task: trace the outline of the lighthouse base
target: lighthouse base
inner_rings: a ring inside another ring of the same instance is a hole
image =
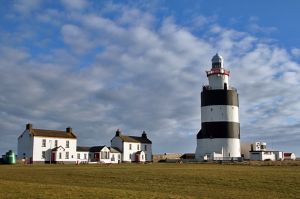
[[[195,156],[196,160],[200,161],[211,160],[229,160],[233,158],[237,158],[241,157],[240,143],[240,139],[236,138],[205,138],[201,139],[197,139],[197,146]]]

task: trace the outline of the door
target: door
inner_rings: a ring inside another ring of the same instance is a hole
[[[54,153],[52,153],[51,160],[51,162],[56,162],[56,154]]]
[[[140,155],[138,154],[135,155],[135,160],[136,162],[140,162]]]

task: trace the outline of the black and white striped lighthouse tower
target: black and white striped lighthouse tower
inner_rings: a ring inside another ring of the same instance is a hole
[[[240,134],[239,111],[239,105],[238,94],[235,88],[229,86],[229,71],[224,69],[223,64],[223,58],[217,54],[212,59],[212,67],[210,71],[206,71],[209,82],[209,85],[203,86],[203,90],[201,93],[201,129],[197,135],[197,146],[195,155],[197,160],[218,160],[235,158],[241,156],[240,149]]]

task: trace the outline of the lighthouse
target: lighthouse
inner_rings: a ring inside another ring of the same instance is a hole
[[[237,158],[241,156],[240,147],[240,134],[239,111],[239,102],[237,90],[229,85],[229,76],[230,72],[224,68],[223,57],[217,54],[212,57],[212,69],[206,72],[209,84],[204,86],[201,95],[201,129],[197,135],[197,146],[195,156],[198,161],[210,160],[228,160]]]

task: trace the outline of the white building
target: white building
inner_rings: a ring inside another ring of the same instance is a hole
[[[118,130],[117,129],[115,137],[112,138],[111,142],[111,146],[115,148],[119,149],[122,154],[121,161],[124,162],[151,162],[152,160],[152,143],[147,137],[147,135],[144,130],[141,137],[137,136],[132,136],[122,135],[120,131]]]
[[[250,160],[261,161],[269,160],[273,161],[278,160],[284,160],[283,152],[281,151],[267,150],[267,144],[264,142],[255,142],[254,144],[250,144],[250,148],[251,150],[249,152],[250,156]]]
[[[275,153],[272,151],[251,151],[250,154],[250,160],[262,161],[269,160],[274,161],[276,160]]]
[[[296,160],[296,155],[294,153],[286,152],[284,154],[284,159],[287,160]]]
[[[91,147],[77,146],[77,162],[78,164],[83,163],[88,163],[90,160],[89,152],[90,148]]]
[[[121,161],[121,155],[122,155],[120,150],[117,148],[112,147],[108,147],[110,150],[110,159],[111,163],[121,163],[122,159]]]
[[[77,146],[77,139],[71,128],[69,126],[65,131],[38,129],[33,129],[31,124],[27,124],[25,130],[18,138],[18,159],[23,159],[28,163],[78,163],[76,164],[85,163],[110,163],[133,162],[148,162],[152,161],[152,142],[147,137],[146,133],[144,131],[141,137],[135,136],[129,136],[121,135],[120,131],[117,131],[116,136],[111,141],[111,147],[103,146],[97,146],[89,147]]]
[[[78,164],[83,163],[120,163],[121,161],[121,152],[116,148],[104,146],[97,146],[89,147],[77,146],[77,162]]]
[[[33,129],[31,124],[27,124],[25,130],[18,138],[18,159],[24,159],[28,162],[33,163],[44,163],[49,162],[54,163],[58,162],[69,163],[76,163],[76,153],[77,139],[75,135],[72,131],[72,128],[68,127],[65,131],[52,130],[38,129]]]

